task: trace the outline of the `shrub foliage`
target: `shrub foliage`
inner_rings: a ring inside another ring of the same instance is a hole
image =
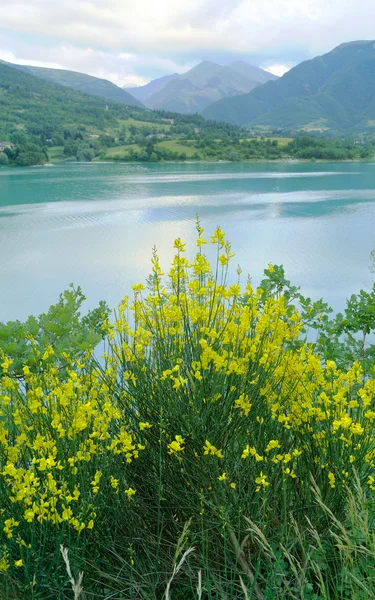
[[[241,272],[228,282],[228,268],[233,255],[221,229],[217,228],[210,241],[216,254],[213,269],[204,251],[207,241],[198,223],[197,252],[192,259],[187,258],[185,244],[177,238],[175,258],[165,278],[156,251],[152,258],[152,272],[146,284],[133,285],[134,299],[123,299],[111,323],[104,312],[100,326],[107,342],[104,357],[98,362],[93,355],[94,338],[78,353],[63,344],[29,335],[23,368],[2,349],[0,391],[1,411],[0,438],[0,570],[7,598],[69,598],[70,582],[60,555],[60,544],[68,547],[73,569],[84,571],[83,586],[89,597],[108,598],[312,598],[362,598],[374,585],[373,498],[375,490],[375,381],[362,348],[356,361],[339,348],[343,316],[335,326],[328,318],[327,306],[304,299],[285,279],[282,268],[270,264],[258,289],[240,283]],[[319,327],[318,343],[306,342],[306,326]],[[336,361],[329,355],[329,339],[337,339]]]

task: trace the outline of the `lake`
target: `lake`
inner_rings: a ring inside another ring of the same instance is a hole
[[[193,242],[195,231],[195,217],[198,213],[207,235],[220,224],[230,240],[245,281],[247,272],[257,284],[268,263],[283,264],[288,278],[314,299],[323,297],[337,309],[342,309],[348,296],[372,285],[373,277],[369,270],[371,250],[375,247],[375,163],[314,163],[236,164],[232,163],[166,164],[117,164],[81,163],[22,169],[0,169],[0,321],[25,317],[45,311],[71,282],[82,287],[87,297],[87,307],[92,307],[103,298],[114,308],[133,283],[142,282],[149,273],[152,247],[156,246],[166,271],[173,254],[173,240],[179,236],[188,242]]]

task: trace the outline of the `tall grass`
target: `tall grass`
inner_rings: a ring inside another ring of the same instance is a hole
[[[239,270],[237,283],[228,284],[228,268],[234,254],[219,227],[210,240],[216,256],[212,268],[206,256],[204,232],[198,223],[197,254],[188,260],[182,240],[175,240],[176,255],[166,278],[155,251],[148,285],[135,284],[132,303],[126,297],[120,304],[113,323],[105,322],[106,352],[100,364],[90,355],[75,360],[48,347],[43,355],[35,348],[35,368],[25,367],[23,380],[4,375],[0,384],[2,411],[0,431],[0,484],[1,528],[0,573],[7,598],[68,598],[82,592],[82,577],[74,578],[72,573],[83,573],[87,598],[178,599],[334,599],[363,598],[373,587],[374,543],[373,531],[375,383],[356,361],[344,372],[332,361],[325,361],[306,340],[302,319],[290,296],[264,285],[255,290],[249,281],[242,288]],[[59,547],[69,548],[69,570],[65,549],[63,562]],[[9,359],[2,357],[2,369],[10,369]],[[266,271],[271,277],[275,267],[269,265]]]

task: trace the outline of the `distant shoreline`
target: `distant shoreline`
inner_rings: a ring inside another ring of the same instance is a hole
[[[219,160],[215,161],[203,160],[169,161],[120,161],[116,160],[86,161],[79,161],[63,160],[51,161],[48,163],[36,165],[22,166],[11,166],[5,165],[0,166],[0,170],[7,170],[49,167],[64,165],[103,165],[107,164],[136,165],[149,165],[176,164],[180,165],[189,164],[242,164],[311,164],[344,163],[356,163],[371,164],[375,163],[375,157],[371,159],[318,159],[314,160],[308,159],[257,159],[233,161]]]

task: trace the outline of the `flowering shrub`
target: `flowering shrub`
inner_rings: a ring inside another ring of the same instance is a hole
[[[52,554],[57,562],[59,545],[63,542],[75,552],[77,566],[86,571],[86,586],[104,595],[105,584],[99,584],[98,571],[114,574],[113,548],[121,558],[122,585],[133,588],[133,598],[144,597],[140,591],[146,584],[150,599],[162,596],[174,546],[189,521],[188,539],[196,551],[189,556],[189,568],[181,576],[187,587],[191,568],[218,582],[222,588],[242,575],[258,598],[269,567],[255,542],[247,534],[246,518],[278,547],[289,544],[296,527],[303,532],[313,523],[319,536],[327,533],[327,510],[338,519],[345,519],[349,499],[358,487],[371,496],[375,490],[375,380],[364,373],[361,364],[355,361],[347,371],[340,370],[332,360],[324,361],[304,339],[304,322],[288,295],[261,287],[254,289],[249,282],[241,289],[239,270],[237,283],[227,284],[228,266],[234,255],[220,227],[211,238],[217,256],[213,270],[203,250],[207,242],[198,224],[197,255],[191,260],[186,257],[185,244],[178,238],[175,243],[176,253],[166,282],[155,251],[147,290],[142,284],[133,285],[134,300],[123,299],[113,322],[104,322],[107,346],[103,361],[97,364],[90,354],[73,360],[66,353],[57,357],[51,345],[42,353],[35,347],[34,368],[23,367],[23,381],[7,376],[12,361],[2,354],[0,449],[0,520],[2,532],[0,566],[10,594],[30,584],[45,598],[65,586],[61,569],[54,566],[60,577],[54,576],[46,558]],[[330,586],[338,558],[332,555],[325,585]],[[309,590],[321,589],[312,575]],[[309,597],[305,587],[301,596],[276,595],[272,597]],[[145,572],[153,573],[145,583],[140,581]],[[276,271],[271,264],[266,272]]]

